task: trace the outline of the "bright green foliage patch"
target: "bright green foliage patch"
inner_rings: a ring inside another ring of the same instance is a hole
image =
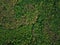
[[[0,45],[59,45],[60,43],[60,1],[58,0],[0,0]]]

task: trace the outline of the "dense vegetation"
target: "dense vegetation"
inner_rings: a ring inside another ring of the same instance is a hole
[[[0,45],[60,45],[60,0],[0,0]]]

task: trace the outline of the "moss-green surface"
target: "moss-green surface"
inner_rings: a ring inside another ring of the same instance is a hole
[[[0,45],[60,45],[60,0],[0,0]]]

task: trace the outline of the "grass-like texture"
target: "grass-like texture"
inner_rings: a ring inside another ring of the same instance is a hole
[[[60,0],[0,0],[0,45],[60,45]]]

